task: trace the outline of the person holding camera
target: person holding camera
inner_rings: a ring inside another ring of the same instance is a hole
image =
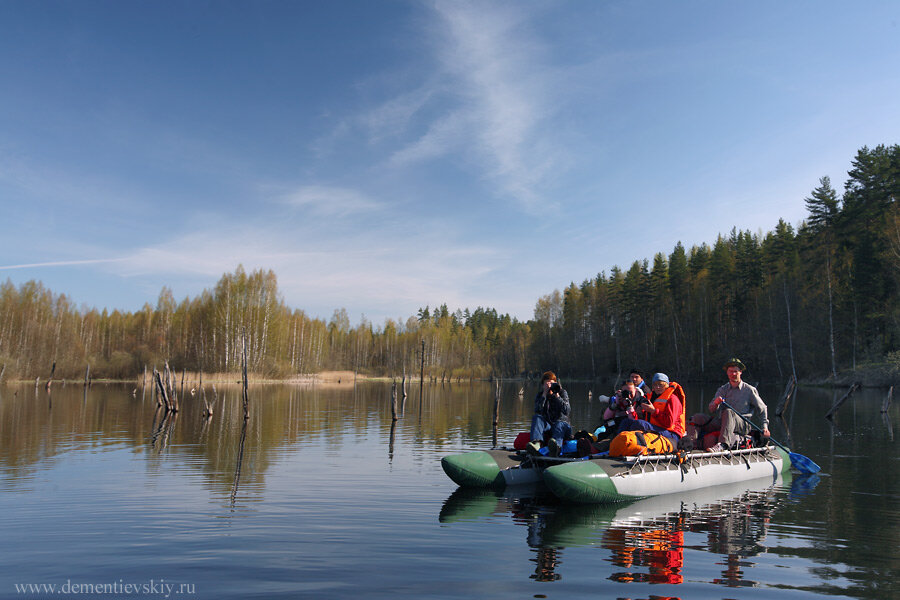
[[[631,379],[626,379],[610,400],[608,406],[604,412],[603,416],[608,432],[612,429],[617,429],[622,420],[626,418],[639,418],[635,410],[636,404],[640,404],[640,400],[644,395],[641,389],[636,386]],[[608,422],[615,421],[612,425]]]
[[[686,430],[684,413],[686,400],[684,392],[680,385],[675,382],[670,382],[668,376],[663,373],[655,373],[652,379],[651,388],[652,392],[649,398],[641,397],[638,404],[639,412],[643,418],[637,419],[630,417],[625,419],[620,426],[620,431],[650,431],[658,433],[666,437],[677,447]]]
[[[611,440],[619,433],[621,424],[628,419],[637,419],[641,417],[637,411],[641,404],[644,395],[640,388],[636,387],[632,379],[625,379],[619,388],[610,399],[608,405],[603,414],[603,427],[605,431],[598,433],[594,444],[591,440],[579,441],[579,456],[607,451]],[[580,431],[576,438],[580,436]]]
[[[550,455],[557,456],[565,440],[572,437],[572,429],[569,422],[570,404],[567,392],[561,386],[556,375],[550,370],[542,374],[541,389],[536,396],[531,427],[530,440],[528,447],[530,452],[537,453],[541,446],[545,434],[549,431],[550,437],[547,444]]]

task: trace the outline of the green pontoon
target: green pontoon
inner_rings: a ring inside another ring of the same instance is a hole
[[[612,458],[555,458],[530,456],[520,451],[498,450],[474,452],[444,457],[441,465],[450,478],[462,487],[490,487],[498,489],[513,485],[530,484],[541,481],[557,496],[564,500],[583,503],[606,503],[627,501],[659,495],[686,492],[703,488],[760,479],[775,480],[781,473],[789,470],[791,463],[787,453],[776,447],[767,447],[718,452],[697,451],[679,454]]]

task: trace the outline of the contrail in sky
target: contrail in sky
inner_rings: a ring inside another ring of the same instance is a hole
[[[60,261],[37,263],[1,266],[0,265],[0,270],[8,270],[29,268],[63,266],[90,264],[116,262],[127,260],[126,258],[113,258],[111,259],[98,259],[67,261]]]

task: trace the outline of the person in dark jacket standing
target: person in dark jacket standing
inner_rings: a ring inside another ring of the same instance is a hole
[[[569,422],[570,404],[567,392],[560,386],[557,376],[551,371],[547,371],[542,375],[541,388],[535,398],[534,413],[532,420],[529,447],[530,452],[535,453],[539,450],[546,432],[550,431],[550,438],[547,443],[549,454],[557,456],[565,440],[572,437],[572,430]]]

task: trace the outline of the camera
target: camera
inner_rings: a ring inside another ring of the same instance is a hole
[[[558,394],[562,391],[561,385],[557,382],[552,382],[549,387],[548,389],[548,393],[553,394]]]

